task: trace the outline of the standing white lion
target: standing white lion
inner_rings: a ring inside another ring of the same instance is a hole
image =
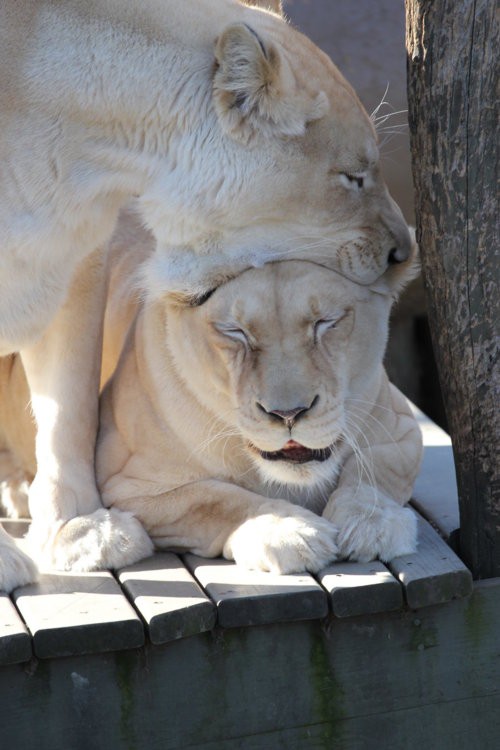
[[[0,14],[0,354],[21,351],[37,427],[37,472],[31,488],[32,540],[43,552],[47,563],[84,569],[106,565],[111,558],[119,565],[119,540],[139,533],[132,520],[126,524],[102,508],[95,481],[94,462],[101,332],[105,282],[103,247],[113,231],[119,209],[132,198],[157,239],[157,265],[152,275],[181,296],[196,294],[235,273],[274,257],[310,258],[365,284],[382,274],[388,263],[406,259],[410,245],[407,229],[381,178],[375,132],[356,95],[327,57],[275,13],[248,6],[236,0],[130,0],[95,0],[92,4],[75,0],[2,0]],[[11,588],[31,579],[34,568],[3,533],[0,537],[0,588]],[[90,541],[99,551],[91,560],[86,553]]]

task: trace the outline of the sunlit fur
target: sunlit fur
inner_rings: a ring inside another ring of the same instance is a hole
[[[389,250],[395,246],[407,255],[409,242],[405,225],[380,176],[375,130],[355,94],[328,58],[277,15],[245,6],[235,0],[142,2],[119,3],[103,0],[90,4],[67,0],[63,9],[48,0],[3,0],[0,31],[7,75],[0,106],[2,161],[0,224],[2,229],[0,317],[0,351],[16,350],[40,332],[60,305],[78,262],[110,235],[120,205],[136,195],[142,215],[157,237],[163,280],[173,290],[183,291],[269,258],[288,244],[288,253],[302,257],[302,238],[316,239],[319,247],[309,249],[310,256],[359,280],[371,282],[385,269]],[[365,189],[346,189],[340,176],[365,172]],[[8,71],[20,48],[25,55],[21,75],[10,76]],[[23,258],[37,258],[37,263],[19,265]],[[235,106],[235,97],[253,104]],[[22,43],[22,36],[29,36],[29,47]]]
[[[308,257],[363,283],[371,283],[385,271],[389,254],[396,252],[400,261],[408,255],[410,241],[401,213],[389,196],[380,172],[376,133],[357,96],[328,58],[281,17],[279,1],[256,0],[251,8],[236,0],[95,0],[89,3],[78,0],[1,0],[0,17],[0,354],[22,350],[37,428],[37,473],[30,489],[33,537],[48,553],[48,563],[74,567],[87,558],[84,540],[79,559],[77,536],[69,535],[65,545],[65,531],[78,525],[77,516],[99,513],[100,505],[93,464],[97,411],[100,328],[102,321],[105,273],[101,251],[112,233],[120,208],[134,198],[143,221],[155,234],[158,249],[149,275],[160,293],[169,290],[181,298],[196,295],[251,266],[279,257]],[[363,173],[363,189],[347,175]],[[57,536],[52,533],[59,521],[68,522]],[[109,558],[109,549],[101,551],[102,566]]]
[[[104,504],[135,513],[160,548],[188,549],[207,556],[223,554],[251,567],[280,570],[315,570],[338,556],[354,559],[389,558],[415,549],[415,516],[405,507],[420,460],[421,442],[418,427],[403,397],[388,381],[382,365],[392,301],[413,272],[414,258],[390,270],[372,287],[356,284],[309,261],[283,261],[247,271],[221,286],[200,306],[184,305],[167,295],[144,291],[124,352],[103,396],[98,451],[98,473]],[[133,314],[124,322],[119,310],[124,303],[130,306],[133,266],[151,257],[144,243],[132,248],[114,269],[105,341],[123,341]],[[290,438],[308,448],[334,447],[328,460],[298,464],[263,459],[252,445],[263,451],[280,451]],[[286,410],[315,402],[314,406],[290,428],[258,407]],[[286,538],[285,519],[294,519],[299,526]],[[127,242],[127,232],[123,230],[116,243]],[[140,279],[149,278],[143,267],[138,272]]]
[[[405,507],[419,463],[421,447],[418,428],[403,397],[388,381],[382,366],[391,303],[412,272],[413,260],[389,270],[374,286],[360,286],[309,261],[284,261],[249,270],[217,288],[201,306],[181,304],[174,297],[136,288],[148,275],[144,268],[151,260],[154,243],[130,215],[123,218],[111,246],[111,281],[105,325],[103,381],[109,380],[102,397],[100,434],[97,448],[98,476],[103,499],[114,513],[135,514],[159,548],[189,550],[208,556],[222,554],[247,566],[284,572],[319,569],[332,559],[386,559],[415,549],[415,519]],[[329,459],[299,464],[267,460],[256,451],[280,451],[289,439],[313,449],[333,448]],[[22,389],[8,380],[4,403],[12,404],[12,412],[4,418],[11,431],[11,447],[16,447],[12,432],[24,411],[16,401]],[[258,407],[257,401],[269,411],[313,404],[290,428]],[[141,556],[136,545],[124,535],[121,554]],[[79,526],[67,524],[70,539]],[[30,451],[17,443],[19,457]],[[93,550],[83,545],[88,560]],[[100,520],[104,534],[109,521]],[[30,433],[24,428],[18,440]]]

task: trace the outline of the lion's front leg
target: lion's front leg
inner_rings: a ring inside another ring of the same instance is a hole
[[[422,441],[418,425],[401,393],[384,376],[377,402],[364,421],[364,428],[357,437],[355,448],[345,462],[336,489],[332,494],[322,514],[339,528],[337,542],[341,558],[361,561],[368,561],[378,558],[386,562],[398,556],[415,552],[417,544],[417,523],[415,513],[403,506],[408,502],[421,459]]]
[[[113,503],[114,507],[133,512],[143,523],[158,548],[179,551],[189,551],[205,557],[223,556],[248,568],[283,573],[310,571],[315,573],[337,557],[336,530],[332,524],[308,510],[282,500],[272,500],[227,482],[211,479],[197,481],[160,495],[135,497]],[[104,498],[108,502],[105,489]]]
[[[337,530],[333,524],[306,509],[284,502],[270,500],[261,504],[258,514],[249,517],[234,529],[227,539],[223,549],[223,555],[250,569],[258,569],[282,574],[308,571],[314,573],[319,571],[338,558]]]
[[[29,502],[32,524],[28,537],[30,548],[41,566],[63,569],[85,570],[119,566],[138,559],[145,548],[152,549],[149,540],[138,523],[127,515],[106,511],[102,507],[95,477],[94,458],[98,419],[98,406],[103,316],[106,288],[105,253],[95,252],[78,267],[65,303],[40,340],[21,352],[22,359],[30,391],[32,409],[36,424],[36,457],[37,471],[29,492]]]
[[[386,562],[398,556],[416,552],[417,519],[415,515],[410,509],[403,507],[391,499],[384,496],[370,485],[361,482],[356,485],[344,485],[332,494],[323,515],[339,528],[337,540],[340,558],[364,562],[379,559]]]

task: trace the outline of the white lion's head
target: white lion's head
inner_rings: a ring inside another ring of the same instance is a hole
[[[347,450],[354,450],[367,413],[371,410],[379,388],[391,305],[399,290],[413,274],[414,263],[411,259],[388,270],[375,286],[364,286],[351,282],[333,271],[307,261],[286,261],[247,271],[218,288],[209,296],[191,307],[167,303],[166,340],[171,358],[184,384],[199,404],[240,437],[240,448],[245,457],[242,467],[250,460],[264,481],[312,488],[334,478]]]
[[[217,38],[201,33],[199,57],[185,58],[179,80],[184,82],[169,111],[182,131],[176,133],[140,202],[143,214],[158,240],[158,256],[154,275],[162,289],[180,293],[198,293],[251,267],[275,260],[307,259],[324,265],[359,283],[371,283],[382,275],[389,264],[406,260],[412,246],[403,216],[388,192],[381,173],[377,137],[373,124],[353,90],[329,58],[309,40],[276,15],[234,3],[217,17]]]

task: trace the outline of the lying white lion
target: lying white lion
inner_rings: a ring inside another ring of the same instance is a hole
[[[414,514],[402,506],[408,501],[421,458],[421,432],[404,398],[389,381],[382,365],[392,301],[413,272],[412,257],[369,286],[360,285],[307,260],[279,262],[244,272],[192,306],[178,303],[147,285],[145,299],[133,321],[118,367],[102,395],[96,471],[105,506],[131,512],[140,520],[159,549],[189,550],[208,557],[222,555],[250,567],[283,572],[317,570],[333,559],[386,560],[416,550],[416,523]],[[123,339],[123,308],[130,314],[130,267],[142,252],[138,245],[115,270],[106,341]],[[147,262],[142,279],[151,278]]]
[[[416,550],[416,520],[406,507],[421,458],[420,430],[404,398],[388,380],[382,364],[392,302],[413,273],[414,258],[388,270],[376,283],[364,287],[310,261],[284,261],[245,271],[189,306],[149,285],[152,241],[129,215],[121,224],[112,244],[113,264],[104,349],[104,377],[113,370],[122,342],[126,341],[116,369],[102,394],[96,470],[103,501],[114,512],[139,519],[157,548],[195,552],[209,557],[221,554],[249,567],[281,572],[316,571],[334,559],[385,560]],[[11,381],[1,374],[0,383],[10,388],[11,418],[3,423],[19,458],[29,456],[28,426],[19,421],[26,395],[19,368],[10,367]],[[152,545],[142,530],[122,543],[122,554],[132,561],[150,553]],[[146,258],[139,276],[146,285],[144,301],[138,307],[133,278]]]
[[[158,247],[152,278],[184,298],[274,257],[309,257],[366,284],[376,280],[390,262],[406,259],[410,244],[407,229],[381,178],[375,132],[355,94],[327,57],[278,15],[231,0],[146,0],[82,2],[78,0],[2,0],[0,14],[0,355],[21,350],[37,427],[37,474],[29,492],[34,537],[50,565],[81,568],[104,566],[119,555],[120,540],[135,532],[101,507],[94,474],[100,341],[105,290],[102,249],[112,232],[120,207],[136,196],[141,214],[156,236]],[[35,571],[0,531],[0,589],[28,581]],[[88,557],[89,543],[97,553]],[[253,4],[280,5],[264,0]]]

